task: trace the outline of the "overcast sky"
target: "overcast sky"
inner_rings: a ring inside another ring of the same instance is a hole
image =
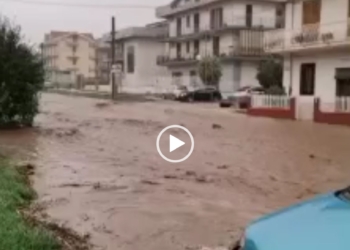
[[[118,5],[116,4],[158,6],[168,4],[172,0],[80,0],[0,0],[0,15],[8,17],[17,24],[21,25],[26,39],[36,44],[40,43],[43,39],[44,34],[52,30],[91,32],[97,37],[105,33],[110,31],[110,19],[113,14],[116,18],[116,24],[117,28],[122,28],[130,26],[134,26],[143,25],[157,20],[155,17],[155,10],[152,8],[139,9],[109,8],[89,8],[75,7],[53,6],[24,3],[25,1],[63,3],[91,4],[98,5]]]

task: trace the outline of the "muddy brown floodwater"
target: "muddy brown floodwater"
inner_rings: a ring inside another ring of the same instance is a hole
[[[226,110],[220,110],[216,105],[184,104],[161,101],[141,103],[131,102],[112,105],[93,99],[62,96],[53,94],[43,94],[41,104],[42,114],[38,116],[35,129],[0,133],[0,151],[29,159],[37,164],[35,180],[35,187],[39,195],[39,201],[53,219],[81,233],[89,233],[95,249],[122,250],[172,250],[195,249],[199,246],[217,246],[229,244],[240,232],[248,222],[268,212],[322,192],[345,187],[350,184],[349,166],[350,158],[350,128],[249,117]],[[176,165],[165,162],[156,151],[156,137],[164,127],[174,124],[183,125],[191,131],[196,143],[193,155],[185,162]]]

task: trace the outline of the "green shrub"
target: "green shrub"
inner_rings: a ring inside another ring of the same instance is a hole
[[[6,19],[0,17],[0,126],[6,126],[10,125],[21,126],[31,126],[35,116],[38,112],[38,93],[43,88],[45,77],[43,63],[39,54],[34,48],[25,43],[22,36],[20,27],[12,24]]]
[[[199,63],[198,69],[199,75],[204,85],[215,86],[217,87],[219,83],[222,76],[222,70],[220,61],[218,58],[214,57],[207,56],[207,57],[202,58]]]

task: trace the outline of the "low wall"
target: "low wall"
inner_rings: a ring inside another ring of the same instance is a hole
[[[285,119],[294,120],[296,119],[296,115],[295,98],[291,98],[290,103],[290,107],[288,108],[283,108],[275,107],[277,108],[271,107],[250,107],[247,112],[248,115],[262,117],[266,117],[280,119]]]
[[[314,109],[314,121],[318,123],[332,124],[335,125],[346,125],[350,126],[350,113],[340,112],[325,112],[320,110],[321,102],[319,98],[315,98]]]

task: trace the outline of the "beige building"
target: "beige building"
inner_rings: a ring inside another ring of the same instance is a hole
[[[77,77],[81,76],[84,78],[96,78],[96,63],[97,43],[92,34],[87,33],[69,32],[53,31],[45,35],[45,39],[43,43],[43,56],[46,63],[46,67],[50,80],[54,82],[71,81],[76,82]]]

